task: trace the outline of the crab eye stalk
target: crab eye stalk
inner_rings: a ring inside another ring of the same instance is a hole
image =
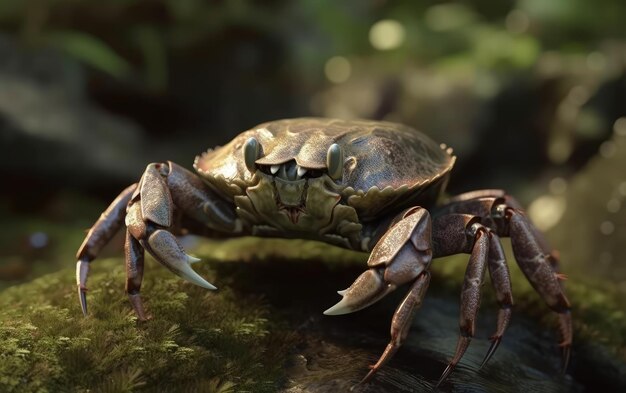
[[[243,148],[244,158],[245,164],[248,170],[253,174],[257,169],[255,162],[260,156],[262,152],[262,147],[255,137],[250,137],[245,143]]]
[[[333,179],[337,180],[341,178],[343,173],[343,152],[341,148],[338,144],[332,144],[329,148],[327,152],[326,166],[327,166],[329,176]]]

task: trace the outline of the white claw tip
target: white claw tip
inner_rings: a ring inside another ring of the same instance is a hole
[[[322,313],[325,315],[340,315],[350,313],[353,311],[346,303],[347,303],[345,296],[344,298],[336,304]]]
[[[280,167],[280,165],[272,165],[270,168],[270,170],[272,174],[276,174],[278,171]]]
[[[204,288],[211,290],[217,290],[217,287],[213,285],[207,281],[203,279],[201,280],[203,281],[197,280],[199,281],[193,281],[193,283]]]
[[[307,169],[305,168],[303,168],[299,166],[297,168],[297,176],[300,177],[304,176],[305,173],[306,175]]]
[[[217,288],[206,280],[191,268],[190,264],[181,264],[173,271],[177,274],[188,281],[194,284],[210,290],[216,290]]]
[[[347,293],[348,289],[343,289],[345,290],[341,290],[337,291],[338,294],[342,296],[343,296]]]

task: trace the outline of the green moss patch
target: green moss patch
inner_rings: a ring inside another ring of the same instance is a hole
[[[89,282],[88,300],[91,314],[87,319],[82,316],[77,300],[72,271],[68,269],[42,277],[30,283],[4,290],[0,301],[3,312],[0,323],[0,392],[43,391],[81,391],[124,392],[142,390],[228,392],[233,391],[274,391],[282,376],[281,369],[289,341],[267,318],[267,307],[259,297],[235,297],[226,284],[219,292],[212,292],[187,284],[163,268],[148,265],[144,285],[149,288],[144,297],[150,312],[158,317],[144,324],[137,321],[123,293],[124,272],[122,259],[110,259],[95,262]],[[201,273],[210,278],[212,274],[207,267],[199,267]]]

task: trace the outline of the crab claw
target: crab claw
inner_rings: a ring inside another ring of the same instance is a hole
[[[214,286],[203,278],[191,268],[190,264],[200,260],[188,255],[184,252],[172,234],[165,230],[159,229],[154,232],[148,239],[149,249],[155,258],[171,271],[186,280],[196,285],[213,290],[218,289]]]
[[[395,289],[395,285],[391,284],[385,283],[381,274],[377,269],[369,269],[358,277],[348,289],[337,292],[344,297],[336,304],[324,312],[325,315],[338,315],[350,313],[364,308],[374,303]]]
[[[86,283],[87,277],[89,269],[89,262],[85,259],[81,259],[77,262],[76,269],[76,276],[79,300],[83,314],[87,317],[87,307],[86,290],[87,292]]]

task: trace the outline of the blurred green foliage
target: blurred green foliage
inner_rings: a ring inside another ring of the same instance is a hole
[[[607,37],[623,38],[625,33],[621,16],[626,14],[626,5],[620,1],[521,0],[510,2],[489,1],[485,0],[448,2],[434,1],[388,1],[364,2],[353,0],[345,2],[304,0],[296,2],[275,1],[129,0],[96,1],[92,0],[5,0],[0,3],[0,26],[5,30],[17,32],[25,44],[32,46],[52,46],[99,70],[120,78],[140,77],[147,88],[164,89],[167,84],[168,64],[172,56],[221,39],[225,31],[232,26],[242,26],[271,35],[288,44],[294,62],[304,71],[319,72],[324,61],[332,55],[339,54],[376,56],[395,63],[408,60],[449,65],[453,63],[474,64],[481,67],[529,68],[542,50],[559,50],[581,52],[592,50]],[[373,23],[383,18],[395,18],[405,26],[407,38],[403,45],[388,53],[379,53],[367,42],[368,31]]]

